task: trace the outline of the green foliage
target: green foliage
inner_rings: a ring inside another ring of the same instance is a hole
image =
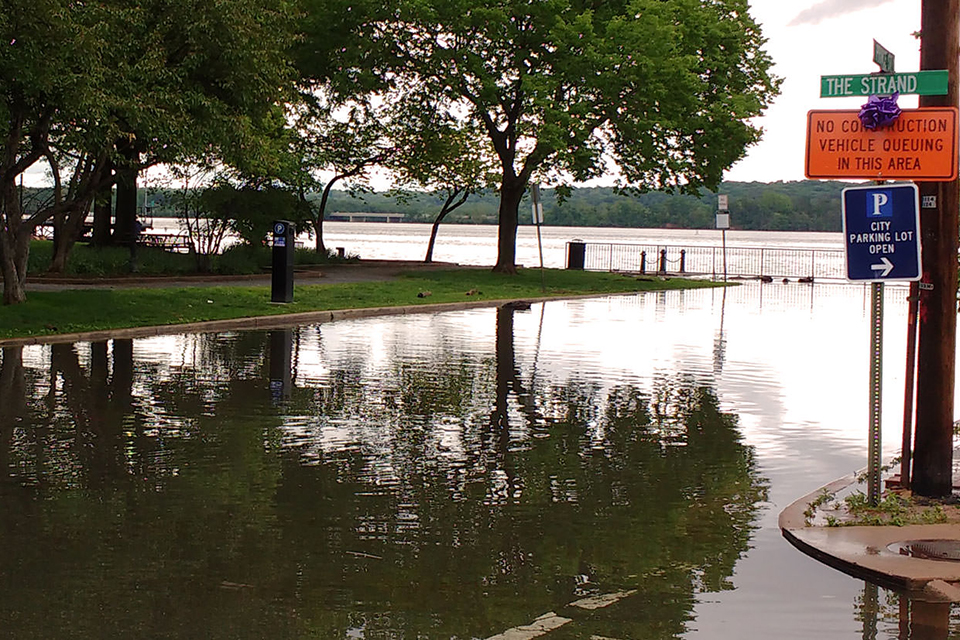
[[[288,220],[300,226],[312,216],[309,210],[295,194],[285,189],[269,186],[258,188],[251,186],[238,187],[228,184],[221,184],[203,191],[201,199],[201,209],[212,216],[229,221],[229,227],[247,244],[253,246],[262,245],[271,231],[273,222],[277,220]]]
[[[809,503],[804,511],[805,519],[808,525],[816,514],[817,509],[827,504],[836,497],[834,493],[830,492],[825,489],[822,489],[814,500]]]
[[[929,508],[918,508],[912,497],[890,492],[884,495],[876,506],[871,506],[865,493],[858,491],[846,497],[844,502],[852,519],[843,523],[845,526],[861,525],[888,526],[903,526],[913,524],[934,524],[946,522],[948,517],[940,505]]]
[[[131,259],[129,247],[94,247],[84,244],[78,244],[71,253],[63,276],[81,276],[98,278],[107,277],[128,276],[131,271]],[[140,275],[183,275],[196,273],[195,262],[189,255],[169,252],[162,249],[150,247],[138,247],[136,255],[137,270]],[[42,273],[52,256],[52,243],[48,241],[34,241],[31,246],[29,270],[35,273]]]
[[[34,227],[56,216],[67,215],[70,222],[83,218],[94,195],[118,179],[112,168],[124,173],[163,163],[201,157],[262,170],[274,162],[276,145],[266,144],[268,134],[276,129],[279,103],[291,96],[292,76],[286,56],[294,35],[294,5],[286,0],[235,0],[228,3],[199,0],[160,0],[81,2],[11,0],[5,3],[0,26],[0,67],[4,81],[0,86],[0,137],[5,143],[0,159],[0,261],[4,283],[4,303],[22,302],[29,238]],[[53,199],[24,220],[14,191],[16,178],[42,161],[48,166],[55,186]],[[69,244],[63,244],[57,258],[62,260]]]
[[[667,189],[696,193],[702,187],[718,187],[723,171],[742,156],[746,147],[759,139],[760,130],[750,123],[772,100],[779,84],[769,73],[771,62],[745,0],[635,0],[631,2],[608,2],[599,7],[569,0],[507,0],[485,1],[411,0],[385,8],[383,19],[372,20],[366,34],[383,79],[419,89],[409,94],[421,108],[465,120],[486,134],[488,151],[500,164],[500,237],[497,269],[512,270],[519,199],[531,178],[560,183],[597,177],[616,165],[624,182],[621,186],[638,190]]]
[[[545,211],[545,225],[641,228],[662,228],[669,227],[711,229],[715,227],[716,199],[715,194],[693,195],[652,192],[640,194],[623,193],[607,187],[582,187],[571,190],[565,200],[560,201],[557,188],[541,190]],[[817,181],[789,182],[759,183],[724,182],[717,191],[730,195],[731,222],[734,229],[781,231],[840,231],[840,193],[848,184]],[[432,222],[443,203],[443,191],[410,190],[383,192],[352,192],[334,189],[330,192],[328,212],[402,212],[407,222]],[[482,190],[473,194],[468,201],[448,216],[448,222],[496,224],[499,197],[494,190]],[[148,203],[155,217],[173,217],[177,216],[176,191],[158,188],[150,193]],[[46,190],[26,188],[25,199],[28,203],[45,197]],[[307,194],[308,201],[316,201],[318,194]],[[767,208],[769,203],[779,203],[779,207]]]
[[[96,278],[127,277],[131,274],[129,247],[94,247],[84,244],[78,244],[70,255],[63,276],[82,276]],[[210,256],[209,274],[238,275],[261,274],[270,267],[272,260],[272,247],[239,243],[226,249],[222,254]],[[139,246],[136,253],[137,273],[143,276],[177,276],[198,274],[195,258],[187,253],[172,252],[160,248]],[[304,266],[341,263],[352,258],[341,259],[331,254],[322,255],[305,248],[296,248],[294,256],[296,266]],[[30,269],[37,273],[42,272],[52,253],[52,243],[48,241],[34,241],[31,246],[30,259]]]

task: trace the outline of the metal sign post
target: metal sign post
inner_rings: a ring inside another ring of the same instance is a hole
[[[722,246],[723,278],[725,283],[727,280],[727,267],[726,244],[725,239],[726,231],[729,227],[729,219],[728,196],[724,194],[718,194],[718,211],[716,217],[716,227],[722,231]]]
[[[541,226],[544,220],[543,210],[543,206],[541,201],[539,184],[532,184],[531,189],[532,213],[533,223],[536,225],[540,263],[541,283],[541,289],[545,292],[544,268],[541,230]]]
[[[881,491],[881,443],[883,308],[883,283],[890,280],[901,281],[919,281],[921,270],[919,219],[919,191],[915,184],[884,184],[843,189],[842,199],[847,278],[852,281],[871,281],[870,386],[868,453],[868,500],[871,505],[878,504]]]
[[[883,308],[884,286],[882,282],[875,282],[871,284],[872,294],[871,302],[870,367],[870,399],[868,449],[868,489],[867,494],[869,505],[877,506],[881,492],[881,430],[882,384]]]

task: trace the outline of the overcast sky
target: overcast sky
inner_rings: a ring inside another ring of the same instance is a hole
[[[919,41],[912,34],[920,29],[920,0],[798,0],[791,2],[780,0],[751,0],[751,11],[768,41],[766,48],[775,62],[774,73],[783,79],[781,94],[758,123],[765,131],[763,140],[747,152],[747,157],[726,173],[726,180],[772,182],[804,179],[804,164],[806,113],[811,109],[857,109],[865,102],[865,98],[819,98],[820,75],[863,74],[879,70],[873,62],[873,39],[895,54],[896,72],[919,71]],[[899,99],[900,107],[917,107],[917,96],[904,96]]]

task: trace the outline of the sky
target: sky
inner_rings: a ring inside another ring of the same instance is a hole
[[[920,30],[920,0],[750,0],[751,14],[760,25],[767,42],[765,48],[774,61],[773,73],[783,79],[781,94],[755,123],[765,130],[762,141],[748,150],[746,156],[726,173],[725,180],[767,182],[803,180],[807,112],[812,109],[858,109],[865,101],[865,97],[819,99],[821,75],[867,74],[879,70],[873,59],[873,40],[877,41],[895,55],[895,70],[899,72],[919,71],[919,41],[912,34]],[[902,107],[917,107],[917,96],[902,96],[897,103]]]

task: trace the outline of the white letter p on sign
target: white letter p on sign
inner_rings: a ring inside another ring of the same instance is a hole
[[[881,209],[888,201],[888,196],[884,193],[880,192],[876,192],[871,194],[873,199],[873,213],[870,215],[877,216],[882,216]]]

